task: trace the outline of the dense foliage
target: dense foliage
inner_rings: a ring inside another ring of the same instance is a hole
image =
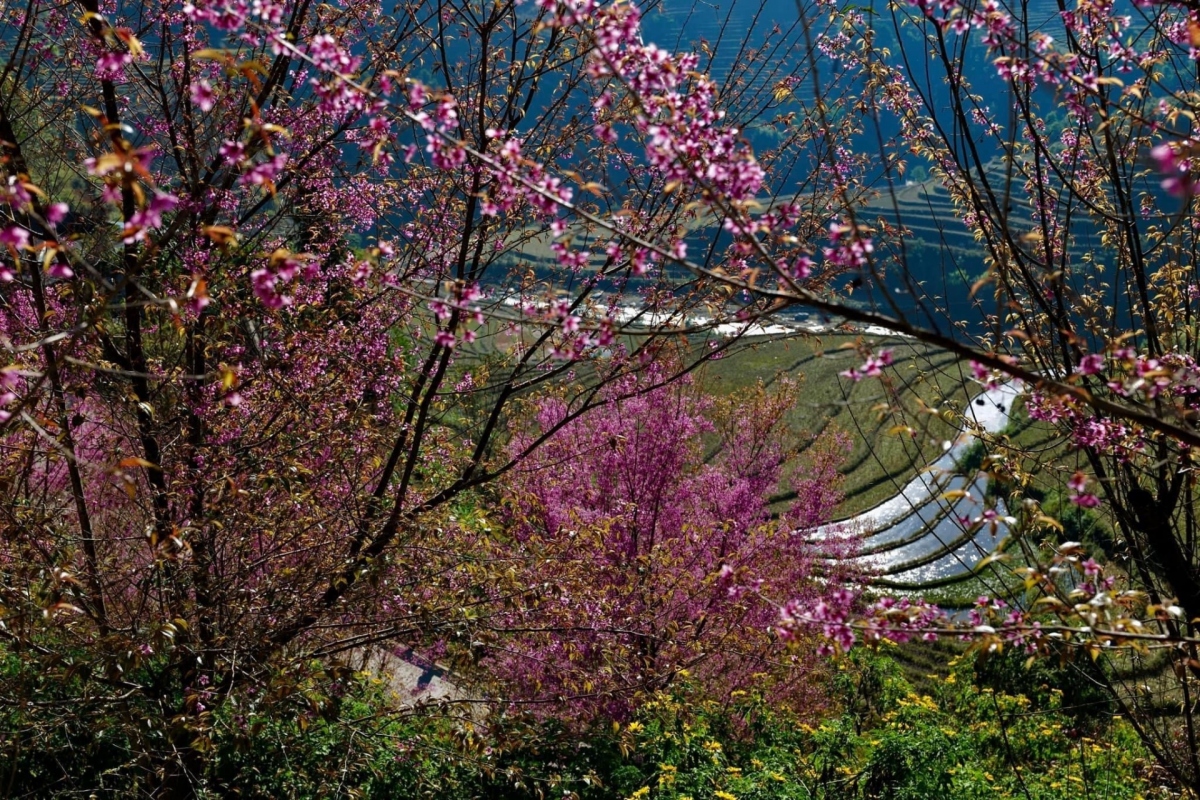
[[[1061,689],[1043,684],[1038,702],[1008,687],[980,688],[967,661],[937,676],[925,690],[916,690],[892,658],[872,655],[838,662],[833,687],[838,712],[821,722],[805,722],[758,691],[737,690],[717,698],[683,672],[673,687],[639,696],[634,715],[624,723],[597,722],[585,731],[566,731],[550,720],[497,719],[486,728],[440,716],[396,714],[394,696],[368,674],[333,673],[311,664],[282,712],[246,696],[228,704],[213,722],[204,796],[283,798],[347,797],[514,798],[552,795],[590,800],[713,798],[747,800],[781,798],[926,798],[938,794],[958,798],[1057,798],[1090,796],[1128,799],[1177,796],[1159,778],[1132,728],[1093,705],[1069,706]],[[133,794],[140,788],[134,773],[123,767],[132,754],[129,729],[113,719],[111,728],[65,727],[11,751],[6,788],[12,796],[59,797],[80,785],[101,796]],[[5,730],[21,731],[22,714],[7,712]],[[70,688],[59,685],[44,696],[70,696]]]
[[[653,7],[579,0],[411,2],[274,0],[28,2],[0,7],[0,707],[9,784],[34,789],[180,797],[313,784],[313,792],[350,791],[522,791],[519,761],[494,769],[487,754],[562,744],[579,752],[539,756],[538,769],[584,757],[580,731],[591,731],[621,793],[894,797],[1071,791],[1072,778],[1116,795],[1137,791],[1120,756],[1060,740],[1053,692],[1033,711],[999,688],[926,699],[883,677],[877,717],[828,720],[831,647],[966,634],[984,654],[1096,662],[1080,672],[1102,687],[1139,742],[1179,788],[1200,788],[1195,709],[1200,581],[1193,451],[1200,443],[1194,122],[1200,17],[1189,2],[1005,7],[993,0],[920,0],[870,9],[826,0],[797,5],[795,19],[737,30],[733,66],[720,66],[720,42],[668,49],[653,42]],[[841,433],[799,434],[784,423],[798,389],[710,398],[687,377],[796,306],[856,335],[844,381],[883,387],[873,412],[927,453],[931,417],[980,432],[990,489],[977,514],[948,515],[964,536],[1003,531],[1019,584],[993,585],[958,619],[916,597],[871,594],[849,561],[862,530],[825,527],[837,501]],[[1024,413],[1056,439],[1034,454],[975,420],[962,389],[915,401],[896,382],[902,363],[880,340],[900,335],[955,355],[978,386],[1022,382]],[[454,674],[441,718],[411,722],[345,666],[417,650]],[[483,748],[445,771],[438,751]],[[900,182],[918,164],[927,178],[914,197]],[[1067,530],[1083,530],[1107,557],[1098,562]],[[805,754],[788,772],[770,748]],[[623,764],[640,747],[653,761]]]

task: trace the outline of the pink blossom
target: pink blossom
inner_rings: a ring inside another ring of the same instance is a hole
[[[428,96],[424,85],[418,81],[413,80],[410,84],[408,95],[409,106],[411,110],[417,111],[424,107],[428,101]]]
[[[20,388],[21,380],[15,367],[7,367],[0,370],[0,425],[12,417],[12,413],[4,408],[19,399],[16,393]]]
[[[259,186],[273,184],[274,180],[286,165],[288,158],[285,153],[279,153],[266,161],[257,163],[243,173],[238,180],[239,184],[247,184]]]
[[[66,203],[60,202],[55,202],[46,209],[46,219],[50,224],[55,225],[62,222],[66,217],[69,212],[69,207]]]
[[[279,292],[278,287],[280,280],[279,276],[267,268],[260,268],[251,272],[250,277],[253,290],[257,298],[268,308],[277,310],[292,304],[292,298]]]
[[[199,314],[210,304],[210,299],[207,295],[205,281],[198,278],[192,281],[185,295],[186,307],[192,314]]]
[[[216,100],[216,94],[208,80],[198,79],[192,82],[190,89],[190,100],[203,111],[208,112],[214,107]]]
[[[1099,354],[1088,354],[1081,359],[1077,369],[1078,373],[1084,375],[1092,375],[1101,373],[1104,369],[1105,364],[1105,360],[1103,356]]]
[[[885,348],[870,356],[865,360],[861,367],[849,369],[838,374],[857,382],[866,377],[878,377],[882,375],[883,369],[893,363],[893,352],[889,349]]]
[[[64,259],[56,258],[50,264],[47,270],[47,274],[51,277],[61,279],[69,279],[73,277],[74,273],[70,266]]]
[[[698,680],[730,691],[761,669],[760,652],[747,659],[727,643],[744,631],[778,628],[786,637],[787,609],[821,608],[821,623],[848,648],[855,638],[846,623],[855,608],[855,594],[843,591],[839,566],[818,566],[823,550],[788,531],[791,525],[814,526],[825,521],[838,501],[837,468],[850,442],[816,443],[821,454],[783,485],[786,452],[774,428],[795,398],[788,393],[740,407],[736,426],[717,426],[708,417],[713,403],[687,382],[653,388],[665,370],[653,362],[646,375],[623,378],[607,389],[614,402],[581,419],[569,420],[570,405],[553,397],[539,403],[535,430],[516,432],[510,451],[523,457],[511,476],[510,530],[522,545],[546,554],[554,563],[582,568],[587,581],[575,584],[569,600],[511,612],[511,624],[553,632],[525,634],[489,657],[490,665],[519,696],[533,698],[571,694],[567,688],[586,680],[603,689],[614,685],[614,662],[653,677],[686,660]],[[612,627],[640,632],[693,619],[703,610],[708,622],[702,627],[684,623],[650,660],[643,660]],[[784,526],[770,522],[770,496],[785,484],[800,497]],[[605,669],[587,659],[561,661],[550,657],[566,648],[606,653]],[[542,447],[524,455],[530,441],[561,424],[560,432]],[[705,459],[704,438],[717,436],[721,443],[713,459]],[[801,598],[781,610],[761,596]],[[545,580],[545,570],[536,564],[523,578],[531,582]],[[802,679],[788,690],[805,691]],[[627,579],[637,564],[637,584]],[[567,624],[546,628],[556,618]]]
[[[25,229],[15,225],[0,229],[0,244],[19,250],[28,247],[30,239],[30,233]]]
[[[147,204],[132,215],[125,227],[123,240],[127,245],[145,239],[147,230],[161,228],[163,224],[162,214],[172,210],[178,205],[179,200],[175,196],[156,190]]]
[[[100,80],[120,83],[125,80],[124,70],[133,60],[132,54],[124,52],[109,51],[104,53],[97,59],[95,69],[95,77]]]
[[[1002,376],[982,363],[975,361],[971,361],[970,366],[974,379],[983,384],[985,388],[989,391],[996,389],[1001,385]]]
[[[1151,150],[1151,158],[1159,172],[1165,176],[1160,185],[1170,194],[1177,196],[1183,196],[1190,195],[1193,190],[1193,183],[1189,159],[1181,157],[1175,148],[1165,143],[1157,146]]]
[[[239,141],[229,140],[225,140],[220,147],[218,152],[227,165],[237,165],[245,158],[246,152],[245,145]]]
[[[9,205],[15,208],[20,209],[28,207],[32,201],[32,196],[23,181],[19,180],[16,175],[10,175],[6,183],[5,188],[4,198]]]
[[[434,313],[438,320],[443,322],[449,319],[452,313],[452,307],[447,303],[440,300],[434,300],[429,303],[429,307]]]

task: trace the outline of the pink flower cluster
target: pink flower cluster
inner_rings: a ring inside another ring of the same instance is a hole
[[[944,627],[947,615],[937,607],[922,600],[886,597],[871,603],[865,603],[861,593],[842,588],[809,602],[791,600],[781,608],[778,624],[782,635],[791,635],[798,630],[815,629],[827,640],[818,648],[822,655],[832,655],[836,649],[845,652],[853,647],[859,633],[867,643],[876,644],[882,641],[904,642],[919,638],[925,641],[935,640],[938,635],[936,629]]]
[[[838,374],[857,383],[865,377],[880,377],[883,373],[883,369],[893,363],[894,356],[891,350],[885,348],[872,355],[868,356],[862,365],[858,367],[853,367]]]
[[[125,225],[122,238],[125,244],[132,244],[145,239],[148,230],[159,229],[163,224],[163,214],[176,208],[179,199],[170,194],[156,190],[148,203],[133,213]]]
[[[286,6],[278,0],[193,0],[184,4],[183,13],[190,20],[209,24],[218,30],[227,32],[240,31],[253,38],[251,32],[258,29],[260,25],[269,30],[275,28],[282,22]]]
[[[1174,196],[1187,196],[1193,193],[1194,189],[1190,158],[1183,155],[1183,146],[1163,143],[1153,148],[1150,155],[1155,166],[1164,177],[1161,182],[1163,189]]]
[[[12,417],[12,411],[5,409],[19,399],[16,393],[20,389],[21,379],[14,367],[10,366],[0,370],[0,425],[6,422]]]
[[[314,277],[316,270],[311,260],[291,253],[280,248],[270,256],[266,265],[251,271],[250,276],[253,290],[256,296],[267,308],[278,309],[291,305],[293,301],[292,296],[282,291],[282,286],[291,283],[301,271],[307,279]]]
[[[716,108],[716,87],[708,77],[696,73],[700,59],[694,54],[674,55],[652,44],[642,43],[639,11],[631,4],[613,4],[595,12],[590,4],[559,4],[561,20],[588,21],[598,44],[589,63],[589,72],[596,81],[616,80],[628,90],[639,108],[633,124],[645,141],[647,161],[667,184],[675,182],[702,187],[706,199],[737,203],[754,197],[762,186],[765,174],[737,129],[720,125],[725,113]],[[611,142],[615,136],[603,113],[611,104],[611,97],[605,92],[594,104],[599,139]]]
[[[1156,358],[1141,354],[1128,347],[1122,347],[1105,354],[1088,354],[1081,358],[1075,372],[1079,376],[1104,376],[1104,389],[1120,400],[1166,400],[1186,414],[1200,410],[1200,368],[1189,354],[1171,352]],[[1026,405],[1031,418],[1066,427],[1076,444],[1125,459],[1146,450],[1149,442],[1140,427],[1117,419],[1102,417],[1076,399],[1034,391]]]
[[[854,227],[836,221],[830,224],[829,231],[830,246],[823,249],[823,255],[827,263],[833,266],[857,270],[867,266],[874,248],[871,238],[867,236],[862,228]]]
[[[549,397],[538,404],[538,429],[515,434],[510,450],[520,460],[508,478],[505,508],[516,544],[540,555],[521,577],[531,586],[547,580],[543,564],[555,563],[555,588],[537,605],[505,612],[507,627],[523,632],[503,640],[489,653],[488,664],[522,698],[577,696],[582,712],[635,671],[657,686],[684,664],[698,679],[730,691],[745,681],[759,681],[769,659],[730,643],[760,637],[761,647],[780,648],[776,606],[764,598],[774,595],[801,596],[795,603],[826,608],[830,634],[840,634],[854,595],[841,587],[854,568],[825,562],[825,555],[847,555],[852,543],[810,543],[789,524],[825,522],[840,499],[837,467],[850,447],[844,438],[817,440],[797,475],[787,475],[783,468],[789,456],[778,435],[778,425],[796,398],[787,385],[777,395],[757,394],[738,403],[735,413],[727,419],[713,400],[697,392],[686,379],[662,386],[663,364],[651,362],[643,373],[614,381],[605,392],[613,403],[578,417],[568,402]],[[770,518],[769,499],[789,477],[797,497],[783,524]],[[803,692],[809,683],[801,670],[790,689]],[[705,437],[721,442],[713,457],[706,458]],[[558,432],[535,451],[529,449],[544,431]]]
[[[454,348],[459,341],[455,332],[459,323],[455,312],[468,314],[477,325],[482,325],[484,321],[483,311],[476,303],[483,298],[483,291],[476,283],[453,282],[450,287],[450,297],[446,299],[435,299],[429,303],[429,307],[433,312],[439,325],[448,325],[439,329],[435,335],[435,342],[439,347]],[[475,341],[477,335],[474,329],[463,329],[462,334],[462,341],[470,343]]]
[[[0,229],[0,245],[4,245],[8,250],[10,256],[13,260],[13,265],[6,261],[0,261],[0,282],[8,283],[14,280],[17,268],[14,264],[19,263],[21,251],[28,246],[30,237],[29,232],[25,229],[15,225]]]
[[[1072,492],[1069,498],[1070,502],[1087,509],[1095,508],[1100,505],[1100,500],[1096,495],[1086,490],[1090,479],[1083,473],[1077,470],[1068,481],[1067,486]]]
[[[0,229],[0,245],[7,250],[10,261],[0,259],[0,283],[9,283],[16,279],[23,250],[33,249],[32,235],[28,229],[20,225],[13,224]],[[25,184],[14,176],[10,176],[3,199],[15,210],[25,212],[33,209],[33,198]],[[69,212],[69,206],[62,202],[51,202],[42,210],[44,221],[51,229],[64,220]],[[46,264],[47,274],[52,277],[64,279],[71,278],[74,274],[66,260],[62,258],[52,258]]]

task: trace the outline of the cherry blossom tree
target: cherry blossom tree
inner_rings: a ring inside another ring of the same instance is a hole
[[[319,715],[335,700],[302,690],[307,669],[377,645],[443,646],[470,633],[503,579],[479,564],[461,514],[487,508],[494,483],[592,410],[664,387],[739,341],[709,334],[718,324],[745,323],[778,306],[776,294],[731,290],[755,287],[746,226],[772,233],[790,260],[788,283],[818,290],[868,251],[853,229],[835,223],[836,253],[825,268],[812,270],[797,237],[828,229],[830,204],[843,205],[845,170],[825,171],[811,149],[832,131],[853,132],[854,117],[820,130],[780,106],[806,73],[800,30],[766,31],[720,84],[696,55],[675,55],[644,42],[632,6],[410,3],[391,10],[373,2],[34,3],[4,9],[0,120],[5,209],[0,231],[0,486],[0,629],[6,649],[27,663],[3,694],[18,704],[43,696],[47,679],[59,688],[10,740],[22,749],[50,730],[96,737],[100,719],[119,726],[122,758],[103,774],[150,793],[185,797],[203,790],[211,730],[274,702]],[[558,385],[554,412],[533,435],[507,436],[519,400]],[[753,153],[740,125],[775,125],[772,150]],[[849,83],[819,99],[830,108],[851,94]],[[749,215],[766,191],[778,192],[760,218]],[[677,355],[669,370],[654,367],[668,344]],[[812,514],[828,507],[817,492]]]
[[[876,292],[877,309],[897,317],[894,329],[941,342],[971,363],[973,378],[985,387],[1020,378],[1026,388],[1025,412],[1058,433],[1040,454],[1024,453],[1011,437],[991,437],[987,468],[1012,512],[1010,553],[1000,562],[1004,576],[1017,569],[1026,591],[978,602],[966,629],[985,651],[1014,645],[1034,653],[1115,653],[1108,663],[1109,686],[1153,753],[1179,783],[1195,789],[1200,776],[1194,718],[1196,618],[1200,617],[1195,540],[1196,355],[1193,322],[1197,297],[1194,178],[1195,9],[1186,3],[1085,3],[1048,6],[916,0],[871,19],[853,10],[838,14],[843,40],[864,43],[857,51],[839,50],[838,57],[861,67],[885,157],[879,178],[887,202],[874,205],[857,223],[896,234],[889,250],[871,256],[868,283],[907,290],[908,304],[900,310],[892,293]],[[856,609],[849,595],[837,607],[790,608],[848,646],[854,638],[932,636],[959,628],[926,603],[873,602]],[[1089,559],[1086,546],[1062,534],[1067,515],[1042,503],[1048,485],[1077,513],[1085,511],[1111,532],[1108,565]],[[1149,705],[1145,681],[1121,678],[1139,671],[1167,670],[1178,678],[1160,700],[1183,709],[1179,715],[1144,713]],[[849,377],[858,379],[883,372],[876,353]],[[931,178],[919,187],[905,187],[905,170],[920,166]],[[940,245],[940,252],[916,247],[922,240]]]
[[[762,388],[719,403],[703,395],[687,380],[636,394],[636,385],[661,383],[662,365],[645,375],[628,377],[608,388],[615,401],[572,423],[509,474],[509,530],[516,541],[503,543],[503,552],[526,554],[527,572],[516,581],[539,595],[536,603],[521,606],[492,628],[494,654],[486,657],[507,699],[520,709],[522,700],[570,699],[576,717],[625,717],[634,693],[650,694],[684,674],[711,687],[714,698],[749,690],[766,691],[808,714],[823,710],[822,658],[804,657],[776,632],[777,608],[763,597],[803,593],[810,601],[839,590],[854,572],[846,560],[854,539],[839,539],[820,545],[807,540],[814,526],[828,519],[840,499],[838,467],[847,451],[848,437],[830,432],[813,443],[786,434],[784,415],[795,402],[795,385],[768,392]],[[557,427],[568,409],[559,398],[539,401],[536,431]],[[790,487],[799,499],[772,518],[771,497]],[[521,451],[536,430],[516,437],[511,446]],[[783,474],[804,444],[803,464]]]

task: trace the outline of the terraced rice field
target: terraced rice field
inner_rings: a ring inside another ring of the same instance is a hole
[[[844,469],[847,491],[838,521],[814,531],[814,538],[866,533],[857,561],[878,575],[877,584],[892,591],[910,592],[980,580],[977,570],[982,560],[1003,546],[1009,532],[1003,500],[984,504],[989,482],[985,473],[959,474],[955,470],[974,438],[943,417],[931,417],[917,435],[888,433],[902,414],[881,414],[875,409],[883,395],[878,383],[854,384],[836,375],[857,359],[857,354],[840,346],[858,337],[844,334],[824,338],[820,344],[838,347],[827,351],[811,342],[761,342],[750,359],[735,358],[711,368],[705,379],[710,386],[732,390],[757,380],[771,380],[761,373],[775,364],[780,375],[803,376],[801,399],[791,420],[798,429],[816,431],[835,425],[856,433],[854,448]],[[893,382],[892,402],[908,411],[923,402],[965,412],[979,428],[995,435],[1009,427],[1019,391],[1010,385],[989,392],[965,379],[955,363],[901,338],[886,341],[909,361],[900,364]]]
[[[871,531],[863,541],[858,563],[879,575],[890,588],[917,590],[928,585],[971,575],[978,564],[1001,546],[1009,532],[1004,501],[997,501],[990,510],[984,504],[989,478],[984,474],[956,474],[956,466],[972,442],[972,433],[963,431],[948,450],[923,470],[894,497],[875,508],[844,521],[824,526],[816,532],[817,537],[834,536],[848,532]],[[1019,390],[1011,385],[982,393],[967,407],[974,423],[985,432],[996,434],[1008,425],[1009,413]]]

